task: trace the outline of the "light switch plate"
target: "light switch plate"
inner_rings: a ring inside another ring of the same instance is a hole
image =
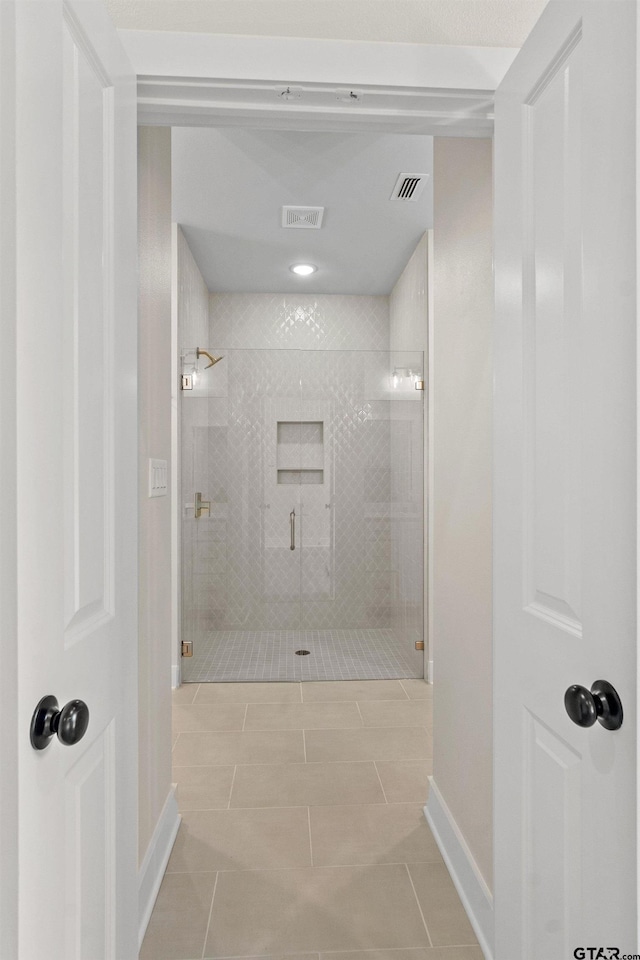
[[[158,459],[149,459],[149,489],[148,494],[149,498],[166,496],[168,491],[167,487],[168,483],[168,466],[166,460]]]

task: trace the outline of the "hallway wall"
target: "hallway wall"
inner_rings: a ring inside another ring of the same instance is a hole
[[[434,314],[433,318],[434,422],[434,502],[432,594],[433,653],[435,666],[434,713],[434,783],[488,888],[492,885],[492,333],[493,304],[492,247],[492,141],[438,138],[434,139]]]

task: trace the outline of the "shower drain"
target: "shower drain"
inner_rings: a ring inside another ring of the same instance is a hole
[[[300,650],[295,651],[295,655],[301,656],[305,656],[310,654],[309,650],[300,649]]]

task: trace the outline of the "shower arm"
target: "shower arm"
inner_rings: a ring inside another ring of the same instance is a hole
[[[217,358],[212,356],[208,351],[200,349],[198,346],[196,349],[196,357],[197,361],[201,356],[206,356],[211,362],[205,366],[205,370],[211,367],[224,358],[223,356]]]

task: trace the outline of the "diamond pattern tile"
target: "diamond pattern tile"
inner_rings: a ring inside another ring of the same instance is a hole
[[[236,348],[265,349],[274,348],[339,350],[388,350],[389,336],[389,302],[387,297],[379,296],[252,294],[233,293],[229,294],[212,294],[210,298],[210,339],[228,349]]]
[[[422,636],[422,397],[396,398],[390,390],[390,373],[396,361],[387,351],[220,348],[216,340],[212,351],[225,357],[213,370],[225,367],[214,386],[195,397],[182,395],[183,567],[183,637],[204,651],[198,679],[220,679],[206,676],[209,668],[226,675],[219,663],[242,660],[250,674],[256,655],[267,675],[265,637],[275,641],[320,630],[327,642],[338,643],[333,675],[327,666],[334,654],[324,658],[326,678],[420,676],[422,656],[415,653],[414,642]],[[300,323],[313,332],[318,319],[307,302],[288,313],[286,303],[278,315],[285,332]],[[309,470],[301,485],[278,483],[279,463],[286,461],[286,470]],[[195,490],[210,504],[210,511],[196,521],[192,510]],[[290,550],[290,511],[296,513],[296,550]],[[367,643],[349,653],[349,643],[363,642],[362,630],[367,633]],[[318,298],[376,302],[385,298]],[[247,297],[246,310],[257,310],[254,297]],[[351,658],[359,673],[349,673],[345,665]],[[229,295],[232,314],[239,295]],[[260,638],[259,651],[251,653],[256,636]],[[384,646],[385,669],[378,663]],[[259,323],[259,311],[247,324]]]

